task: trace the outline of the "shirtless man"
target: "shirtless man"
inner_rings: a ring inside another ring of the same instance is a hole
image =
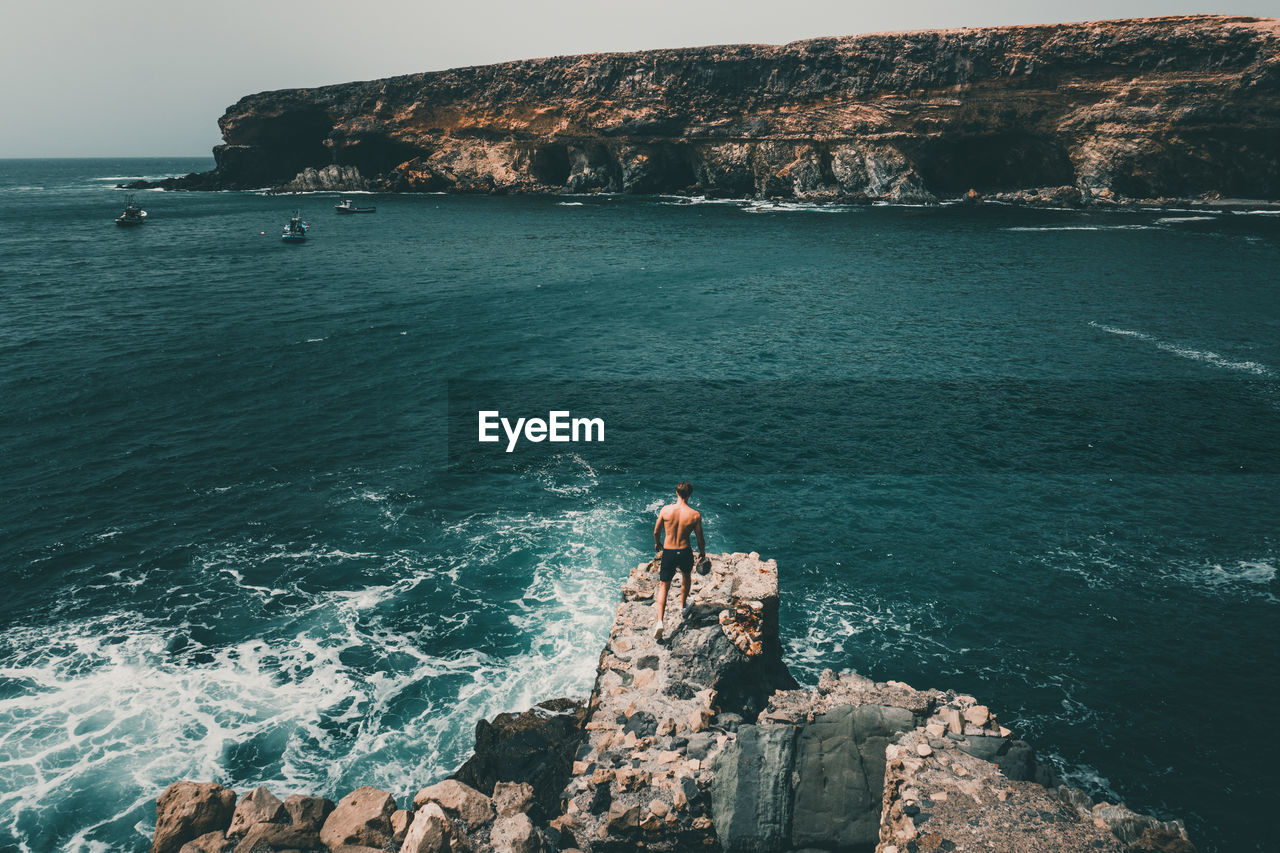
[[[681,571],[682,578],[681,599],[681,610],[686,611],[694,559],[690,543],[690,532],[696,533],[699,549],[699,562],[706,558],[706,549],[700,513],[686,503],[694,488],[690,482],[682,481],[676,486],[677,502],[663,507],[654,526],[655,550],[659,552],[661,559],[660,582],[656,600],[657,618],[653,633],[656,639],[662,640],[664,628],[663,619],[669,588],[677,568]]]

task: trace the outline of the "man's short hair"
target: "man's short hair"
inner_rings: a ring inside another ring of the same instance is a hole
[[[693,484],[688,481],[682,481],[677,484],[676,489],[677,494],[682,498],[686,500],[689,498],[693,490]]]

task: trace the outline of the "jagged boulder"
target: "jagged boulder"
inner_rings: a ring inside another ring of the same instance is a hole
[[[296,827],[309,829],[319,832],[329,814],[334,810],[335,804],[330,799],[294,794],[286,798],[283,805],[289,817],[290,823]]]
[[[400,848],[400,853],[450,853],[457,841],[463,837],[437,802],[427,802],[417,809]],[[458,845],[461,849],[466,846],[464,842]]]
[[[331,164],[319,168],[309,167],[301,171],[291,180],[277,188],[280,192],[340,192],[365,191],[369,189],[369,183],[355,166],[342,166]]]
[[[539,853],[542,849],[541,840],[527,814],[517,812],[498,818],[493,824],[490,835],[490,842],[495,853]]]
[[[520,813],[527,813],[533,805],[533,786],[524,783],[500,782],[495,785],[492,801],[498,817],[505,817]]]
[[[169,786],[157,800],[157,824],[150,853],[177,853],[184,844],[212,832],[225,830],[229,825],[235,809],[236,793],[217,784],[182,781]]]
[[[574,756],[584,738],[581,729],[587,704],[579,700],[553,699],[539,704],[524,712],[499,714],[491,721],[481,720],[476,724],[475,752],[455,773],[452,778],[481,792],[491,794],[499,782],[529,783],[533,790],[535,816],[545,819],[558,813],[560,792],[568,780]]]
[[[232,837],[245,835],[256,824],[287,824],[292,822],[283,803],[265,787],[259,787],[247,795],[240,798],[236,806],[227,834]]]
[[[325,820],[319,834],[321,842],[331,849],[349,845],[381,848],[389,842],[392,836],[391,817],[395,810],[395,800],[388,792],[365,785],[342,798]]]
[[[494,820],[495,812],[491,799],[473,788],[454,779],[447,779],[439,783],[419,790],[414,798],[414,807],[420,809],[431,802],[439,805],[448,815],[463,822],[468,829],[475,829]]]

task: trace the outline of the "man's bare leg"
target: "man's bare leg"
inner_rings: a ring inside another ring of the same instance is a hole
[[[660,581],[656,598],[655,608],[657,612],[657,619],[654,628],[654,633],[655,639],[661,640],[663,633],[663,618],[670,585],[670,581]]]
[[[680,604],[682,615],[687,615],[687,603],[691,585],[691,572],[682,572],[681,577],[682,583]]]

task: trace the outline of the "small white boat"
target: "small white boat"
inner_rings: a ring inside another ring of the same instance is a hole
[[[335,211],[346,214],[367,213],[372,213],[376,212],[376,207],[366,207],[368,208],[357,207],[351,199],[343,199],[339,204],[335,205]]]

